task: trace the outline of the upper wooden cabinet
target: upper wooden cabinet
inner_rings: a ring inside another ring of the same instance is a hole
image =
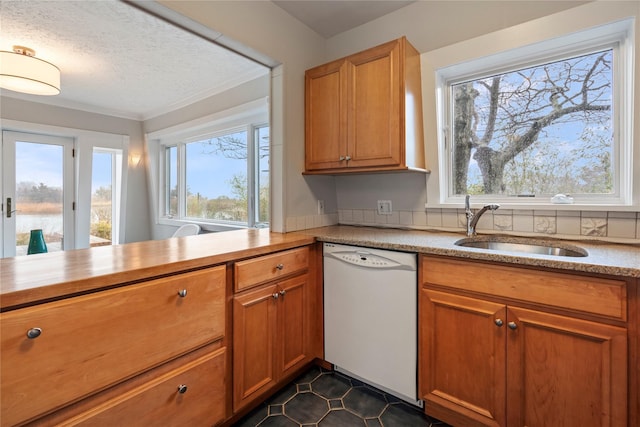
[[[419,52],[403,37],[398,39],[350,56],[307,70],[305,74],[305,123],[306,127],[305,144],[305,174],[330,174],[360,172],[399,171],[413,169],[424,170],[426,166],[424,153],[420,64]]]

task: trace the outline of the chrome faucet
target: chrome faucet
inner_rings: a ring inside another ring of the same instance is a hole
[[[470,196],[466,194],[465,199],[465,213],[467,221],[467,229],[466,233],[468,237],[472,237],[476,235],[476,226],[480,218],[488,209],[493,211],[499,208],[501,206],[498,204],[491,204],[483,206],[478,212],[474,214],[470,207]]]

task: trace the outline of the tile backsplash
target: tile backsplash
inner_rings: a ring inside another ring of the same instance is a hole
[[[580,240],[580,239],[599,240],[623,243],[640,243],[640,212],[565,211],[545,210],[513,210],[501,209],[493,212],[487,212],[481,217],[477,226],[478,233],[495,233]],[[376,210],[358,209],[340,209],[337,214],[313,215],[302,217],[287,218],[287,231],[292,231],[335,224],[389,227],[393,228],[430,229],[465,233],[466,219],[463,209],[428,209],[420,211],[395,211],[390,215],[379,215]]]

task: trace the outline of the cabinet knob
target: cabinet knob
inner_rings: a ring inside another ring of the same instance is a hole
[[[277,293],[273,293],[272,296],[272,298],[277,299],[279,298],[280,294],[276,292]]]
[[[32,339],[34,339],[40,336],[42,332],[41,328],[39,328],[35,327],[37,328],[32,328],[27,331],[27,338]]]
[[[498,327],[502,327],[504,323],[503,324],[503,320],[498,318],[499,319],[495,319],[494,322]]]
[[[280,295],[284,297],[286,293],[286,290],[281,290],[279,293]]]
[[[186,297],[187,293],[187,290],[185,289],[183,289],[178,291],[178,295],[183,298]]]
[[[187,385],[183,384],[182,384],[178,386],[178,392],[179,394],[183,394],[187,392]]]
[[[508,325],[509,328],[513,330],[517,329],[517,324],[514,322],[509,322]]]
[[[345,160],[350,161],[351,160],[351,156],[347,156],[346,155]]]
[[[284,269],[284,265],[281,263],[276,265],[276,269],[282,271]]]
[[[344,156],[340,156],[339,159],[339,161],[344,161],[345,159],[345,157]]]

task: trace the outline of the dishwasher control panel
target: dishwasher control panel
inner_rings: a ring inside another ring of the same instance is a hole
[[[324,243],[324,257],[333,258],[344,262],[348,264],[377,269],[384,269],[407,270],[412,271],[416,270],[416,254],[410,253],[373,249],[375,248],[365,248],[329,243]]]

